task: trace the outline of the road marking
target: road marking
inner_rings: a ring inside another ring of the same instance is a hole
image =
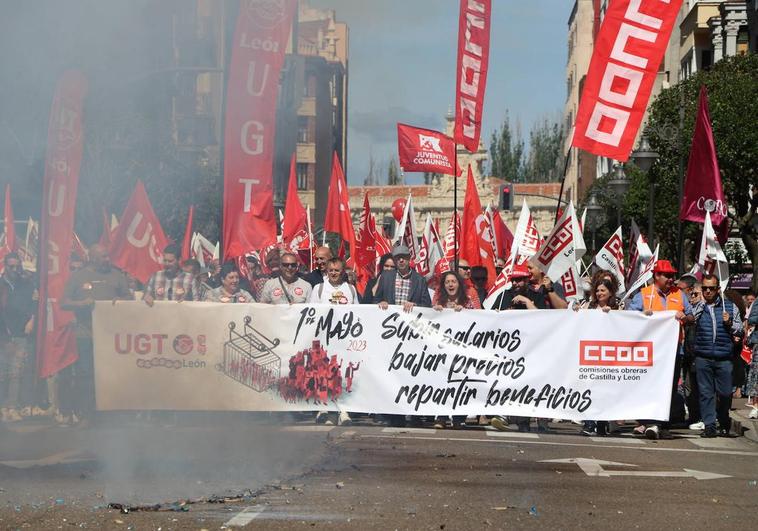
[[[386,427],[381,430],[383,434],[384,433],[422,433],[424,434],[437,433],[437,430],[433,429],[424,428],[420,428],[390,427]]]
[[[19,469],[24,469],[41,466],[50,466],[64,464],[69,464],[93,461],[94,457],[85,454],[77,450],[70,450],[61,452],[42,458],[36,459],[0,461],[0,465],[6,466]]]
[[[602,437],[589,437],[589,441],[590,440],[597,443],[622,444],[628,444],[643,445],[645,444],[644,440],[631,438],[622,439],[624,438]]]
[[[539,435],[531,433],[521,432],[512,432],[490,431],[486,431],[487,436],[493,437],[508,438],[538,439],[539,439]]]
[[[438,441],[443,440],[454,442],[474,442],[533,445],[561,446],[574,447],[623,449],[643,451],[675,452],[742,456],[751,457],[758,457],[758,452],[724,450],[681,448],[663,448],[650,445],[636,446],[607,445],[599,444],[589,444],[543,441],[525,440],[509,440],[482,438],[446,437],[447,438],[433,437],[407,436],[397,435],[390,437],[383,435],[360,435],[361,438],[434,440]]]
[[[587,476],[594,477],[678,477],[690,477],[699,480],[706,480],[728,478],[731,476],[689,469],[684,469],[681,471],[641,471],[637,470],[633,471],[625,470],[619,471],[605,470],[602,466],[632,467],[636,467],[637,465],[625,463],[583,458],[570,458],[566,459],[543,460],[537,462],[544,463],[567,463],[576,464]]]
[[[293,426],[285,426],[280,428],[280,431],[291,432],[327,432],[333,430],[336,426],[320,425],[295,425]]]
[[[265,511],[266,507],[264,506],[249,506],[244,509],[222,525],[229,527],[243,527],[245,526]]]

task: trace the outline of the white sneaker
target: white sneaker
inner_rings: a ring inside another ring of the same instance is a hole
[[[344,426],[348,426],[352,424],[352,421],[350,417],[348,412],[342,411],[339,412],[338,421],[338,425]]]
[[[700,421],[701,422],[694,423],[688,426],[690,430],[699,431],[703,431],[705,428],[704,422]]]
[[[758,419],[758,408],[754,407],[752,407],[751,411],[748,416],[748,418],[753,419]]]
[[[323,411],[319,411],[321,412],[318,412],[315,419],[315,423],[318,424],[325,424],[327,420],[327,412]]]
[[[659,427],[656,425],[652,425],[648,427],[647,427],[645,431],[645,437],[652,440],[657,440],[659,437]]]

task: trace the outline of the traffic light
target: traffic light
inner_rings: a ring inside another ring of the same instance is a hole
[[[501,211],[506,210],[511,210],[513,207],[514,197],[514,191],[512,183],[507,183],[500,186],[499,191],[499,208]]]

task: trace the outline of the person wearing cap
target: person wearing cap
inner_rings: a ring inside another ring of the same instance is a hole
[[[677,392],[683,357],[684,326],[694,322],[694,317],[691,305],[688,298],[683,291],[673,284],[677,271],[668,260],[658,260],[653,271],[653,283],[641,289],[634,297],[626,309],[632,311],[641,311],[648,316],[657,311],[675,311],[675,317],[680,323],[679,341],[676,356],[675,370],[673,375],[671,408],[669,418],[676,417],[678,404],[674,398]],[[648,439],[657,439],[662,436],[667,437],[668,433],[669,422],[660,423],[660,425],[654,421],[643,421],[636,429],[636,433],[644,433]]]
[[[410,312],[416,306],[431,307],[431,299],[425,279],[418,273],[410,268],[410,251],[406,245],[397,245],[392,252],[396,267],[394,271],[390,270],[383,273],[378,283],[377,291],[373,299],[381,309],[386,310],[389,305],[397,304],[402,306],[405,312]]]
[[[511,284],[511,288],[500,294],[496,299],[491,309],[496,310],[523,309],[547,309],[548,305],[543,292],[529,289],[529,283],[531,276],[530,271],[526,263],[518,265],[515,265],[510,276]]]

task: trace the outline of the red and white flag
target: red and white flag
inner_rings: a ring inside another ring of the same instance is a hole
[[[488,279],[495,279],[494,255],[491,238],[491,230],[486,216],[483,211],[473,174],[469,165],[466,192],[464,202],[464,209],[462,219],[461,249],[460,254],[461,258],[467,260],[470,266],[484,266],[488,271]]]
[[[362,292],[369,278],[375,276],[376,250],[376,235],[374,230],[372,230],[372,218],[369,200],[367,192],[364,196],[364,208],[361,215],[355,254],[355,269],[358,277],[359,291]]]
[[[443,256],[442,243],[439,235],[434,225],[431,215],[427,214],[424,231],[421,240],[419,257],[416,265],[416,269],[422,276],[428,280],[434,277],[438,263],[444,260]]]
[[[586,248],[575,212],[573,202],[571,202],[564,212],[538,252],[533,259],[534,263],[551,279],[559,279],[566,271],[575,266],[576,262],[581,259],[585,252]]]
[[[215,259],[218,259],[218,244],[214,245],[199,232],[195,232],[192,239],[191,250],[191,257],[197,259],[201,266],[205,268]]]
[[[621,301],[625,300],[633,295],[640,289],[646,285],[653,277],[653,272],[658,260],[659,250],[659,245],[657,245],[653,254],[646,262],[637,278],[629,287]]]
[[[386,254],[391,254],[392,248],[392,242],[385,234],[383,228],[377,226],[376,219],[373,213],[371,215],[371,229],[375,242],[376,254],[377,259]]]
[[[58,83],[50,115],[40,223],[39,280],[39,301],[37,319],[37,373],[40,378],[48,378],[76,361],[78,356],[73,314],[61,309],[60,305],[69,276],[69,264],[72,247],[78,184],[83,148],[83,104],[88,88],[87,79],[81,71],[70,70],[63,73]]]
[[[291,159],[288,188],[284,218],[282,224],[282,241],[289,250],[296,253],[302,250],[307,250],[311,247],[310,229],[308,221],[309,216],[307,211],[300,200],[297,190],[296,171],[295,173],[296,163],[295,153]]]
[[[27,222],[27,228],[23,246],[19,246],[18,252],[23,261],[24,269],[36,271],[37,263],[37,259],[39,248],[39,223],[35,221],[30,217]]]
[[[624,258],[622,236],[622,229],[620,225],[600,250],[599,250],[594,259],[594,263],[601,269],[608,271],[615,277],[618,283],[618,295],[625,293],[625,279]]]
[[[448,175],[455,175],[456,167],[456,152],[454,140],[438,131],[414,127],[409,125],[397,123],[399,164],[406,172],[430,172]]]
[[[568,301],[581,301],[584,297],[584,291],[581,280],[581,269],[582,261],[577,261],[574,266],[568,269],[560,279],[560,281],[564,294],[564,298]]]
[[[283,62],[291,31],[296,5],[296,0],[241,0],[237,18],[227,82],[224,142],[223,258],[233,258],[263,247],[276,240],[277,231],[273,200],[273,165],[277,99]]]
[[[637,0],[615,0],[610,2],[597,37],[577,112],[572,145],[598,155],[622,161],[628,160],[645,111],[681,5],[682,0],[645,1]]]
[[[355,234],[350,211],[348,191],[344,174],[338,157],[335,151],[333,157],[331,179],[328,194],[328,199],[324,224],[324,230],[327,231],[337,233],[341,236],[342,242],[348,242],[351,253],[355,253]]]
[[[110,255],[112,264],[124,271],[143,283],[147,282],[152,274],[163,268],[162,256],[163,250],[169,242],[151,205],[142,181],[138,180],[134,191],[122,215],[120,224],[113,234]]]
[[[706,212],[700,251],[697,264],[700,273],[705,273],[714,274],[718,276],[722,292],[727,288],[729,281],[729,263],[720,245],[711,220],[711,216],[710,212]]]
[[[625,278],[625,285],[629,286],[633,284],[637,278],[640,272],[653,254],[644,238],[643,238],[635,221],[631,220],[630,236],[628,254],[628,266]]]
[[[456,210],[450,220],[444,241],[444,259],[442,264],[438,264],[439,274],[450,269],[455,262],[460,251],[461,225],[460,216]],[[458,246],[456,249],[456,235],[457,233]]]
[[[490,36],[491,0],[460,0],[458,44],[454,136],[456,143],[463,144],[471,153],[479,151],[485,89],[488,67]]]
[[[402,218],[392,246],[403,245],[407,246],[410,252],[410,263],[415,266],[419,258],[419,254],[420,250],[417,235],[418,234],[412,200],[410,193],[406,202]]]
[[[707,213],[711,213],[711,220],[714,226],[721,226],[728,216],[728,211],[726,199],[723,189],[709,113],[707,91],[704,84],[700,90],[697,115],[689,158],[680,215],[680,219],[704,223]]]
[[[507,258],[514,239],[514,235],[503,221],[501,213],[496,208],[492,208],[492,224],[497,245],[497,257],[505,259]]]

